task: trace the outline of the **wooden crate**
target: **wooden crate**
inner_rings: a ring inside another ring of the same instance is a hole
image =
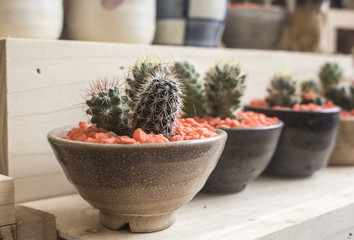
[[[81,105],[83,101],[79,93],[88,86],[88,82],[101,77],[113,78],[117,76],[122,79],[138,56],[157,53],[172,61],[183,59],[187,59],[195,63],[202,74],[218,59],[237,57],[248,71],[247,88],[243,101],[247,102],[252,98],[265,96],[266,85],[275,71],[286,69],[290,69],[301,78],[315,78],[319,68],[325,61],[336,61],[345,69],[348,76],[351,72],[352,64],[351,56],[339,55],[328,55],[250,50],[216,49],[119,44],[65,41],[24,40],[20,39],[5,39],[0,41],[0,90],[1,94],[0,109],[0,172],[15,178],[15,196],[16,202],[22,202],[74,193],[73,189],[66,179],[49,146],[46,137],[48,131],[59,126],[75,124],[80,120],[86,120]]]

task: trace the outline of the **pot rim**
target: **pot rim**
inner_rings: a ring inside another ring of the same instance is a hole
[[[277,112],[296,113],[312,114],[333,113],[340,113],[341,109],[340,107],[330,108],[319,110],[310,111],[306,110],[299,110],[289,109],[291,110],[283,109],[276,109],[268,107],[258,107],[247,105],[245,105],[244,108],[246,107],[250,109],[250,110],[246,110],[248,111],[252,111],[251,109],[263,109],[265,110]]]
[[[228,131],[248,131],[271,130],[281,128],[284,126],[284,122],[282,121],[278,118],[278,123],[276,124],[266,126],[254,127],[244,127],[236,128],[238,127],[222,128],[215,128],[217,129],[221,129],[227,132]]]
[[[350,116],[346,117],[340,117],[340,121],[347,122],[354,122],[354,116]]]
[[[106,149],[117,148],[149,148],[174,147],[183,146],[195,144],[199,144],[217,141],[227,137],[227,133],[222,129],[217,129],[217,136],[202,139],[192,140],[186,140],[173,142],[155,143],[132,144],[100,143],[94,143],[75,141],[62,138],[61,134],[66,133],[78,125],[68,125],[53,129],[47,133],[47,140],[53,140],[60,143],[65,144],[72,144],[76,146],[90,146],[96,148],[102,148]]]

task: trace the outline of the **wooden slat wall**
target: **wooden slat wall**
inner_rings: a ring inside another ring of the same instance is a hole
[[[5,167],[8,160],[8,174],[15,178],[16,202],[20,202],[72,193],[74,190],[66,180],[46,140],[46,135],[49,130],[64,125],[75,124],[80,120],[86,119],[80,105],[83,101],[79,93],[88,86],[88,82],[101,77],[112,78],[116,76],[123,78],[131,65],[135,62],[136,58],[143,55],[157,53],[171,61],[187,59],[195,63],[198,70],[203,73],[219,59],[237,57],[249,73],[246,92],[243,101],[247,102],[252,98],[264,96],[266,87],[270,78],[276,70],[290,69],[299,76],[304,78],[315,77],[320,66],[327,60],[336,61],[346,70],[346,76],[352,72],[352,62],[350,56],[340,55],[327,55],[250,50],[215,49],[119,44],[84,42],[7,39],[0,41],[1,59],[0,69],[1,73],[0,90],[2,90],[0,110],[1,115],[0,119],[0,136],[5,136],[1,141],[0,165]],[[7,108],[7,114],[4,118]]]

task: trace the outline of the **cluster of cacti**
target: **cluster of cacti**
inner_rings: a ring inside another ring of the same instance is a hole
[[[322,66],[320,71],[319,76],[323,89],[323,93],[326,99],[331,100],[334,104],[339,106],[343,109],[348,110],[354,109],[354,86],[349,83],[345,83],[343,80],[343,71],[337,63],[327,63]]]
[[[287,72],[281,72],[276,74],[275,74],[271,80],[271,84],[269,88],[267,89],[268,93],[267,98],[266,96],[266,101],[271,107],[274,106],[291,107],[295,104],[297,103],[296,84],[297,83],[292,74]]]
[[[208,110],[208,115],[215,117],[228,118],[226,117],[235,118],[234,114],[235,110],[239,107],[240,103],[240,99],[243,95],[245,88],[245,83],[246,75],[243,69],[240,65],[236,60],[231,61],[221,62],[213,67],[206,73],[205,80],[205,87]]]
[[[183,111],[185,115],[183,116],[187,117],[204,116],[206,113],[206,105],[205,92],[203,88],[202,84],[199,79],[200,75],[196,70],[194,66],[191,63],[184,61],[180,62],[175,62],[173,69],[177,76],[179,78],[183,81],[184,85],[185,92],[184,105]]]
[[[129,131],[128,121],[129,109],[127,105],[128,98],[125,96],[121,96],[120,90],[117,81],[100,80],[90,85],[92,86],[88,89],[86,97],[86,104],[87,106],[86,113],[91,116],[91,122],[95,124],[99,127],[122,135],[126,135]]]
[[[321,96],[321,90],[319,84],[313,80],[308,80],[301,82],[300,92],[301,98],[301,104],[307,104],[311,103],[319,105],[323,105],[324,103],[324,101],[322,97]]]
[[[117,81],[99,81],[93,84],[88,92],[86,102],[87,108],[86,113],[91,115],[91,122],[102,128],[114,132],[119,135],[131,135],[135,129],[140,128],[147,133],[163,134],[165,137],[169,137],[173,134],[174,122],[181,114],[181,110],[183,105],[182,100],[183,92],[182,92],[179,80],[171,70],[171,67],[156,58],[145,58],[134,66],[131,71],[131,76],[125,81],[127,82],[126,95],[123,96],[119,90]]]

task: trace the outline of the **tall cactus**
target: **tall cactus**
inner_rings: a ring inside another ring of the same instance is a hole
[[[132,122],[132,126],[133,130],[140,128],[147,133],[162,134],[169,139],[174,133],[174,128],[175,122],[182,114],[181,110],[183,106],[182,98],[183,94],[179,80],[168,68],[159,68],[149,75],[145,84],[142,85],[137,91],[137,95],[135,96],[137,100],[136,106],[133,113]]]
[[[226,117],[235,118],[234,111],[239,107],[240,103],[240,98],[243,96],[245,88],[245,83],[246,75],[243,69],[240,65],[236,60],[231,60],[229,61],[221,62],[213,67],[206,73],[205,80],[205,88],[208,106],[208,114],[213,117],[217,117],[226,118]]]
[[[90,122],[97,125],[97,127],[103,128],[109,131],[112,131],[119,135],[125,135],[129,133],[128,119],[129,109],[126,104],[129,99],[125,96],[121,96],[118,81],[98,80],[90,85],[90,89],[86,90],[86,113],[91,116]]]
[[[343,76],[343,72],[339,65],[337,63],[333,62],[326,62],[321,68],[319,74],[320,81],[325,94],[329,89],[336,87],[342,80]]]
[[[202,85],[199,80],[200,74],[196,71],[195,67],[191,63],[184,61],[180,62],[175,62],[173,69],[174,71],[181,80],[183,80],[185,91],[185,95],[183,113],[184,111],[184,117],[203,117],[206,113],[206,102],[205,93]]]
[[[280,72],[276,74],[275,74],[271,80],[271,84],[269,88],[267,89],[268,93],[268,96],[266,97],[266,101],[271,107],[274,106],[291,107],[297,102],[296,89],[296,81],[291,73],[284,72]]]

